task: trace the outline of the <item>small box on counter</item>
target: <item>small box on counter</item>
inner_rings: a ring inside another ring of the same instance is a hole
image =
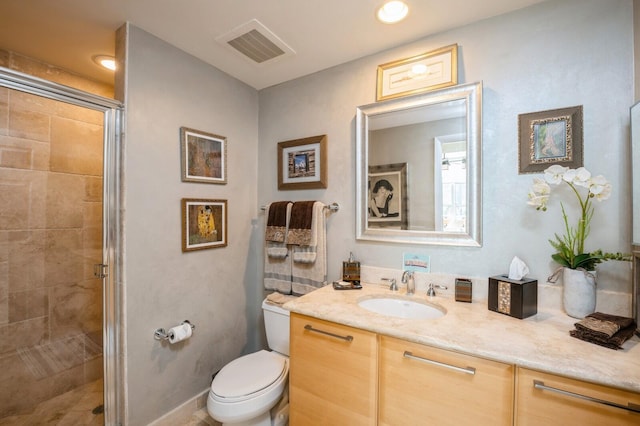
[[[472,284],[471,280],[463,278],[455,278],[455,300],[459,302],[463,302],[472,303]]]
[[[508,275],[500,275],[489,278],[488,301],[488,309],[497,312],[521,319],[537,314],[537,279],[524,278],[521,280],[508,279]]]

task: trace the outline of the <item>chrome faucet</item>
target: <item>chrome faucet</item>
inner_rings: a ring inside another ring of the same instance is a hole
[[[401,282],[408,285],[407,286],[406,295],[413,295],[415,292],[415,288],[414,273],[413,271],[405,270],[403,273],[402,277]]]
[[[428,288],[427,295],[427,296],[431,297],[436,296],[435,288],[446,290],[447,288],[447,286],[439,285],[435,285],[432,283],[430,283]]]
[[[398,287],[395,278],[381,278],[382,281],[385,281],[390,283],[390,285],[389,289],[392,291],[398,291]]]

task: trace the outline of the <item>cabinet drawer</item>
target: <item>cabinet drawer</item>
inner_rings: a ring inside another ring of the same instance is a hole
[[[634,412],[628,409],[630,402],[636,410],[640,411],[640,394],[562,377],[552,374],[539,372],[523,368],[518,368],[517,375],[516,404],[516,425],[578,425],[582,426],[621,425],[640,425],[640,412]],[[613,406],[613,404],[625,407],[625,408]]]
[[[379,354],[379,425],[419,424],[448,425],[511,425],[513,420],[513,392],[514,366],[409,342],[381,335]]]
[[[292,313],[291,317],[290,368],[290,421],[292,426],[323,425],[376,425],[377,389],[377,343],[376,334],[361,330]]]

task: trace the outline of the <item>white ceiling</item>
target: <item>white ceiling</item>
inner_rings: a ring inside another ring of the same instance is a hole
[[[115,46],[114,35],[116,30],[127,21],[212,65],[257,89],[267,87],[416,40],[432,34],[538,3],[545,0],[406,0],[410,9],[409,16],[399,24],[391,25],[380,23],[375,17],[376,10],[383,0],[0,0],[0,48],[20,53],[101,81],[113,83],[113,74],[100,70],[90,59],[95,54],[113,54]],[[295,55],[257,65],[217,42],[215,38],[251,20],[257,19],[295,51]]]

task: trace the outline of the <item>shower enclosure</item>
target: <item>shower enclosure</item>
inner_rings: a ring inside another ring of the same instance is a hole
[[[0,68],[0,336],[0,424],[56,424],[61,421],[67,424],[120,424],[119,362],[119,306],[117,284],[119,279],[118,238],[119,181],[118,177],[121,106],[118,102]]]

